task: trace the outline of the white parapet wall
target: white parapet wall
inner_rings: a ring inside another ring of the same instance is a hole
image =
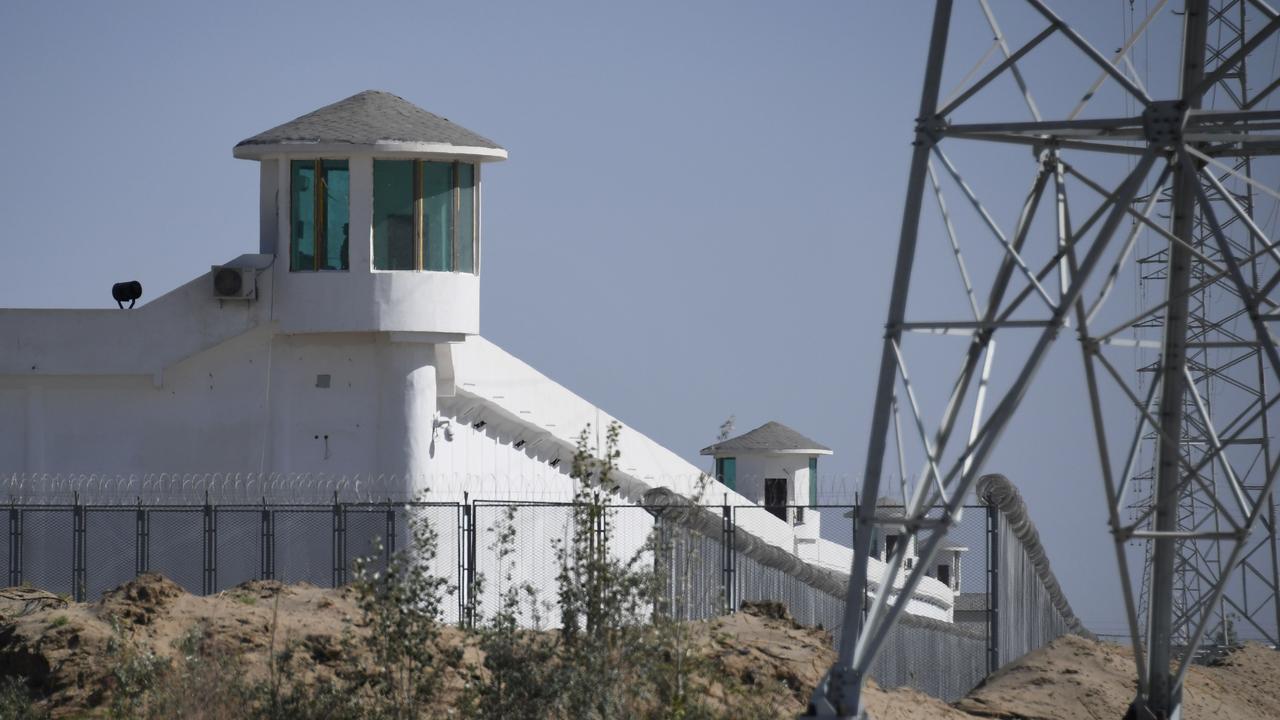
[[[562,501],[572,498],[574,488],[565,471],[573,456],[579,434],[590,427],[590,445],[594,448],[611,422],[622,426],[619,442],[620,458],[615,480],[621,499],[642,504],[657,489],[681,498],[699,498],[702,503],[743,508],[756,505],[727,487],[710,481],[697,467],[591,404],[482,337],[472,337],[452,348],[457,396],[441,400],[441,410],[455,428],[452,441],[441,443],[437,435],[435,487],[431,494],[435,499],[456,500],[464,489],[474,498]],[[773,549],[794,560],[796,571],[829,575],[841,593],[853,560],[850,548],[823,538],[812,544],[794,526],[760,508],[761,512],[737,512],[736,519],[741,546]],[[952,615],[953,592],[935,578],[924,578],[905,609],[913,614],[950,622]],[[872,558],[870,572],[873,593],[887,574],[887,565]],[[559,459],[557,477],[548,477],[546,467]],[[900,587],[905,577],[900,573],[894,587]]]
[[[406,500],[417,497],[442,502],[473,500],[570,502],[577,488],[570,473],[579,434],[590,427],[588,446],[597,449],[614,418],[480,336],[464,337],[412,332],[286,332],[273,317],[274,269],[268,256],[251,255],[234,262],[259,269],[257,300],[248,303],[214,300],[208,274],[133,310],[0,310],[0,415],[0,470],[10,479],[8,490],[32,499],[77,496],[83,502],[118,502],[145,495],[150,502],[199,502],[207,490],[230,491],[241,501],[317,502],[337,492],[347,498]],[[709,479],[697,467],[625,424],[619,438],[620,461],[609,490],[613,503],[641,503],[650,491],[661,490],[709,504],[736,506],[739,546],[812,577],[848,572],[849,548],[812,536],[816,522],[800,527],[757,508],[749,499]],[[907,606],[911,613],[949,621],[952,594],[939,582],[926,578]],[[642,512],[613,543],[620,554],[633,553],[643,543],[653,522]],[[885,569],[872,561],[873,583]]]

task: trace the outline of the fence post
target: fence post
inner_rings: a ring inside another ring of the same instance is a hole
[[[465,627],[465,619],[467,603],[467,589],[465,580],[467,563],[467,542],[466,538],[468,518],[469,494],[464,492],[463,503],[457,506],[457,554],[458,560],[457,567],[458,589],[457,596],[459,625]]]
[[[987,616],[987,668],[989,675],[1000,668],[999,607],[999,510],[994,504],[986,506],[986,541],[988,553]]]
[[[395,511],[395,506],[389,498],[387,502],[386,519],[386,525],[384,545],[384,560],[386,565],[389,566],[396,551],[396,531],[397,525]]]
[[[645,509],[653,515],[654,527],[653,535],[655,542],[653,558],[653,571],[656,582],[656,601],[654,605],[654,618],[671,618],[670,607],[668,601],[669,585],[668,587],[670,542],[667,536],[667,527],[662,514],[647,507]]]
[[[474,627],[477,600],[475,596],[475,581],[477,553],[476,535],[476,508],[469,500],[469,496],[464,492],[463,520],[464,524],[463,542],[464,546],[463,559],[463,577],[461,578],[465,599],[463,608],[464,612],[460,619],[465,627]]]
[[[207,490],[203,509],[203,555],[202,594],[209,595],[215,592],[217,584],[216,553],[217,540],[216,533],[216,512],[210,501]]]
[[[339,501],[337,492],[335,490],[332,511],[333,534],[332,539],[332,557],[333,565],[332,586],[336,588],[345,585],[347,580],[347,540],[345,507]]]
[[[262,500],[260,549],[260,580],[275,580],[274,563],[274,511],[268,507],[264,496]]]
[[[85,507],[79,502],[78,492],[74,495],[73,516],[73,599],[78,602],[84,602],[86,598],[86,523]]]
[[[734,508],[730,506],[726,494],[722,508],[722,569],[724,596],[727,613],[731,614],[735,612],[737,608],[736,569],[736,526],[734,514]]]
[[[595,495],[595,505],[594,510],[596,514],[595,523],[595,530],[597,554],[597,558],[601,561],[607,561],[608,557],[607,507],[601,500],[601,496],[598,491]]]
[[[149,572],[149,512],[145,510],[139,497],[137,501],[137,507],[135,517],[135,577]]]
[[[9,515],[9,586],[18,586],[22,584],[22,576],[23,572],[22,563],[22,512],[11,498],[11,503]]]

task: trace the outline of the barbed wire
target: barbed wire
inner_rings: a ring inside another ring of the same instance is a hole
[[[218,504],[275,503],[286,502],[310,504],[331,502],[410,501],[417,499],[459,501],[466,495],[474,499],[513,501],[530,500],[569,501],[574,495],[574,485],[540,475],[518,476],[468,473],[427,475],[221,472],[201,472],[114,473],[110,472],[46,473],[0,473],[0,501],[19,504],[71,504],[78,501],[99,504],[186,504],[210,502]],[[855,504],[856,483],[844,476],[820,476],[819,504],[847,506]],[[697,476],[661,477],[645,476],[645,481],[659,487],[687,487]],[[762,482],[763,478],[739,477],[739,487],[749,483]],[[708,504],[714,504],[714,492],[708,494]]]

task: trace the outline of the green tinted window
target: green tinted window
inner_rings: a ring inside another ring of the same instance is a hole
[[[476,272],[478,248],[478,208],[476,200],[476,172],[473,164],[443,162],[374,160],[373,267],[378,270],[411,270]]]
[[[416,270],[414,216],[414,162],[410,160],[400,161],[374,160],[374,173],[373,263],[376,270]]]
[[[736,490],[736,458],[717,458],[716,463],[716,478],[730,490]]]
[[[808,462],[809,478],[809,507],[816,507],[818,503],[817,468],[817,457],[811,457]]]
[[[349,265],[349,177],[348,162],[344,160],[323,160],[322,164],[323,182],[323,226],[324,250],[319,269],[336,270],[347,270]]]
[[[459,272],[475,273],[475,251],[476,247],[475,236],[476,217],[475,198],[475,173],[473,164],[458,164],[457,258]]]
[[[424,162],[423,167],[423,220],[425,261],[424,269],[432,271],[452,271],[453,265],[454,163]]]
[[[347,160],[293,160],[290,166],[291,246],[290,269],[296,271],[329,270],[348,270],[349,220],[349,173]]]
[[[315,162],[310,160],[302,161],[294,160],[291,164],[291,270],[315,270]]]

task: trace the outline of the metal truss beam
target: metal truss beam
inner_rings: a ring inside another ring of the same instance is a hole
[[[936,2],[872,416],[842,636],[837,661],[811,698],[807,717],[864,718],[861,689],[872,663],[962,510],[963,501],[1038,376],[1048,350],[1068,327],[1080,341],[1087,397],[1137,676],[1134,718],[1180,718],[1183,681],[1206,635],[1223,632],[1223,608],[1240,613],[1245,624],[1266,634],[1280,628],[1280,593],[1272,495],[1280,463],[1271,448],[1270,417],[1280,397],[1267,394],[1267,374],[1280,386],[1280,357],[1272,325],[1280,319],[1280,249],[1254,214],[1255,197],[1280,201],[1280,192],[1250,171],[1256,159],[1280,153],[1280,111],[1267,110],[1260,100],[1280,88],[1278,80],[1251,94],[1245,79],[1250,54],[1278,40],[1280,14],[1258,0],[1183,0],[1180,89],[1175,99],[1153,99],[1129,56],[1169,2],[1161,0],[1108,59],[1041,0],[1021,0],[1047,23],[1011,46],[986,0],[977,4],[994,35],[990,46],[945,101],[939,94],[954,7],[952,0]],[[1008,229],[945,146],[960,142],[1030,146],[1035,159],[1029,189]],[[1060,35],[1101,74],[1065,117],[1046,116],[1020,66]],[[871,544],[890,428],[894,436],[907,536],[884,561],[871,562]],[[917,258],[931,251],[920,221],[926,193],[938,203],[940,248],[953,264],[964,296],[942,301],[935,286],[909,304]],[[961,346],[956,377],[940,387],[916,386],[907,370],[916,342]],[[1014,82],[1032,119],[974,123],[955,120],[995,84]],[[1141,109],[1089,118],[1082,114],[1107,81]],[[1131,406],[1138,420],[1114,456],[1110,397]],[[1148,353],[1135,384],[1107,352]],[[1128,542],[1151,548],[1140,588],[1131,574]],[[1128,170],[1108,179],[1090,157],[1125,156]],[[1163,292],[1149,303],[1125,271],[1136,267]],[[1142,297],[1138,314],[1117,323],[1115,295]],[[1202,98],[1226,83],[1232,107],[1203,107]],[[1218,22],[1236,34],[1211,47],[1207,33]],[[994,370],[996,335],[1022,339],[1001,345],[1002,373]],[[970,222],[962,222],[946,195],[955,193]],[[1230,592],[1232,577],[1263,593]],[[868,571],[882,572],[869,598]],[[911,546],[920,559],[910,568],[904,560]],[[941,518],[925,516],[938,505],[945,507]],[[902,411],[908,412],[908,435],[902,434]],[[1133,509],[1145,489],[1150,501]]]

